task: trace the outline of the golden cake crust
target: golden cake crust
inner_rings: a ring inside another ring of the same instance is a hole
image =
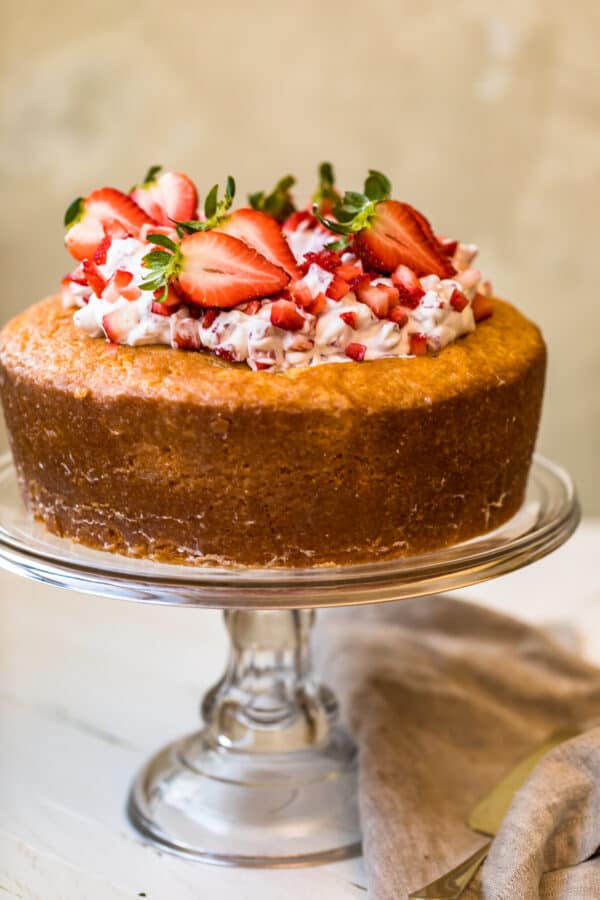
[[[6,326],[0,335],[0,382],[5,413],[23,496],[31,509],[52,530],[97,547],[168,560],[263,565],[353,563],[433,550],[496,527],[517,511],[522,500],[539,420],[545,373],[545,346],[539,330],[508,303],[496,300],[494,316],[437,355],[292,369],[280,374],[254,372],[244,365],[225,363],[209,355],[156,346],[130,348],[87,337],[72,323],[72,310],[64,310],[57,296],[32,307]]]

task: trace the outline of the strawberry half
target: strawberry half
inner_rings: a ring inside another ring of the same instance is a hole
[[[179,245],[173,271],[177,286],[189,302],[205,307],[231,308],[244,301],[266,297],[283,290],[291,279],[288,274],[241,240],[228,234],[216,231],[196,232],[184,238]]]
[[[354,250],[362,260],[366,267],[384,273],[391,273],[401,264],[411,268],[417,276],[435,274],[442,278],[451,277],[455,271],[449,259],[442,251],[438,243],[423,225],[424,218],[408,204],[393,200],[385,200],[376,204],[375,213],[368,227],[358,232],[354,240]]]
[[[293,280],[301,279],[303,275],[277,221],[267,214],[254,209],[243,208],[236,211],[229,217],[219,224],[216,230],[233,236],[256,250],[272,264],[285,270]]]
[[[68,229],[64,240],[70,253],[77,259],[93,258],[96,249],[105,237],[105,226],[111,227],[115,222],[124,229],[128,235],[135,237],[139,236],[140,228],[146,223],[153,223],[153,219],[128,196],[113,188],[103,188],[92,193],[85,199],[79,198],[71,204],[65,215],[65,224]]]
[[[159,174],[161,166],[152,166],[148,172],[142,184],[135,186],[130,193],[131,198],[154,220],[162,225],[171,225],[173,220],[180,221],[195,219],[197,215],[198,196],[196,187],[189,177],[182,173],[169,171]]]

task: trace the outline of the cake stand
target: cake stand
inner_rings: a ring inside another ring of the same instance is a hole
[[[93,551],[48,534],[41,525],[32,522],[22,506],[10,457],[0,458],[0,566],[42,582],[93,594],[144,602],[223,609],[231,644],[224,675],[202,700],[202,729],[163,748],[145,765],[131,788],[127,810],[132,823],[150,842],[169,852],[214,863],[259,866],[290,866],[332,861],[360,853],[360,833],[356,786],[357,752],[350,736],[339,723],[335,696],[312,672],[310,657],[310,636],[316,608],[406,599],[466,586],[514,570],[546,555],[566,540],[576,527],[580,513],[572,484],[565,471],[538,456],[533,465],[524,504],[518,514],[494,533],[432,554],[367,565],[289,569],[218,568],[166,565]]]

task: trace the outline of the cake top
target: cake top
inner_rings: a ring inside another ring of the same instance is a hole
[[[63,303],[77,307],[73,321],[89,335],[125,345],[165,344],[180,350],[204,350],[231,362],[246,362],[252,369],[275,372],[299,366],[413,356],[435,352],[475,329],[476,322],[492,314],[491,286],[472,265],[478,247],[435,235],[427,219],[409,204],[391,198],[391,184],[384,174],[370,169],[362,192],[338,192],[331,163],[320,165],[318,185],[308,206],[297,210],[291,192],[295,178],[284,176],[270,193],[251,193],[248,206],[234,209],[235,181],[229,176],[221,198],[217,184],[208,192],[199,215],[197,189],[188,176],[151,167],[143,182],[128,193],[105,187],[73,202],[65,213],[67,249],[80,263],[61,283]]]

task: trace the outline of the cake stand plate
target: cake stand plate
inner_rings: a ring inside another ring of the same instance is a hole
[[[360,831],[356,784],[356,747],[337,719],[337,702],[331,690],[318,682],[310,663],[310,636],[316,608],[404,599],[462,587],[512,571],[551,552],[573,533],[580,515],[573,485],[564,469],[536,456],[522,509],[511,520],[489,535],[430,554],[358,566],[255,569],[170,565],[94,551],[50,534],[29,518],[21,503],[14,469],[9,456],[0,457],[0,566],[35,580],[88,593],[145,602],[223,609],[232,645],[224,675],[202,702],[203,729],[168,745],[146,764],[132,786],[128,804],[129,818],[140,833],[163,850],[214,863],[257,866],[289,866],[327,862],[360,853]]]

